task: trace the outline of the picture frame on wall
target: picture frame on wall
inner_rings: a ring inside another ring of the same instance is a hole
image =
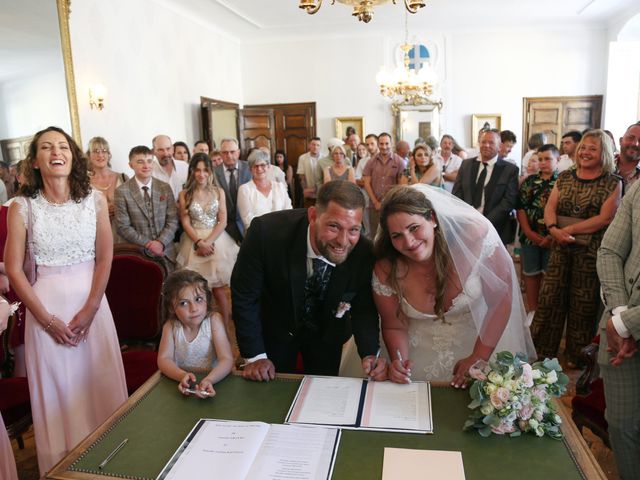
[[[364,139],[365,131],[365,124],[364,117],[360,116],[361,117],[335,117],[335,134],[336,138],[342,139],[346,139],[346,131],[348,127],[353,127],[355,130],[357,135],[362,139]]]
[[[472,118],[471,129],[471,145],[476,148],[478,147],[478,133],[481,129],[485,128],[501,130],[501,114],[473,114],[471,118]]]

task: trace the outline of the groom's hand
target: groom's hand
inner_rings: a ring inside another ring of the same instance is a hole
[[[374,380],[379,381],[385,381],[387,378],[387,359],[379,356],[376,361],[376,356],[371,355],[362,359],[362,367],[364,372],[366,376]]]
[[[245,379],[256,381],[267,381],[275,379],[275,368],[272,362],[268,359],[260,359],[246,365],[243,370],[242,374]]]

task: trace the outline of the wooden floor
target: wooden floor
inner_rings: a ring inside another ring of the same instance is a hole
[[[12,441],[19,477],[20,480],[38,480],[38,470],[33,431],[31,428],[23,438],[25,442],[25,448],[19,451],[16,440]],[[603,443],[597,436],[593,434],[588,429],[584,429],[584,435],[585,439],[591,451],[605,473],[609,480],[618,480],[619,478],[612,452]],[[566,407],[571,411],[571,400],[575,394],[575,384],[580,375],[581,371],[576,369],[570,370],[565,367],[564,370],[570,378],[570,382],[568,386],[566,395],[561,400]],[[233,324],[227,325],[229,337],[234,347],[234,357],[238,359],[239,355],[235,340],[235,330]],[[512,440],[517,442],[517,438]]]

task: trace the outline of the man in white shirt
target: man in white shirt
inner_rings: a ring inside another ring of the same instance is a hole
[[[320,157],[321,141],[319,137],[313,137],[309,142],[309,151],[299,157],[298,161],[297,172],[303,190],[304,206],[306,208],[315,204],[316,194],[316,171],[317,163]]]
[[[174,148],[171,140],[169,136],[160,134],[153,138],[152,143],[152,151],[155,158],[153,164],[152,176],[170,185],[174,196],[177,200],[179,194],[187,180],[188,174],[188,163],[180,161],[176,162],[173,157]]]
[[[442,138],[440,144],[440,152],[434,155],[434,160],[442,171],[444,180],[444,186],[447,191],[451,192],[458,174],[458,171],[462,163],[462,158],[452,153],[452,151],[454,144],[454,140],[451,135],[445,134]]]
[[[560,149],[562,153],[558,163],[558,171],[561,172],[574,166],[577,147],[582,137],[581,133],[577,131],[569,131],[562,136]]]

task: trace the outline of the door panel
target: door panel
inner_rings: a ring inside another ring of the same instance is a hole
[[[249,152],[253,148],[257,148],[266,147],[273,152],[273,146],[275,142],[275,129],[274,114],[271,109],[262,109],[253,108],[249,109],[243,109],[239,110],[238,119],[238,129],[240,133],[240,138],[241,158],[246,158]]]

